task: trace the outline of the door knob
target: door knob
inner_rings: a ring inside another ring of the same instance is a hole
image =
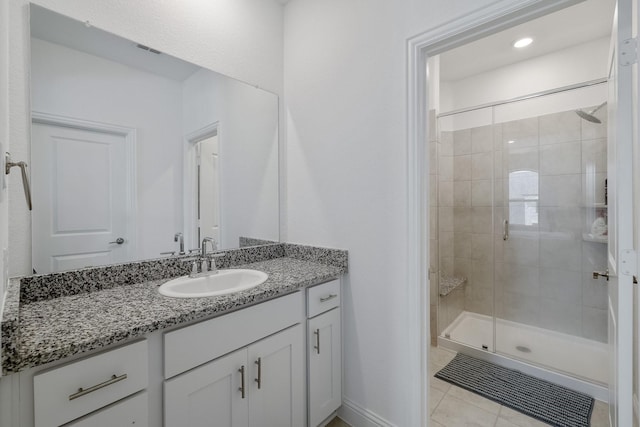
[[[593,273],[593,279],[599,279],[597,278],[602,277],[606,278],[607,281],[609,281],[609,271],[607,268],[607,270],[603,272],[595,271]]]
[[[111,244],[115,244],[122,245],[125,241],[121,236],[114,241],[108,243]]]

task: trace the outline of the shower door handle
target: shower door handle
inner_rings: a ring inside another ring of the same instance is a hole
[[[504,220],[503,223],[503,240],[506,241],[508,240],[509,236],[509,222],[508,220]]]
[[[609,270],[607,269],[606,271],[602,272],[597,271],[593,271],[593,279],[599,279],[597,278],[602,277],[606,278],[606,281],[609,281],[610,274],[609,276]]]

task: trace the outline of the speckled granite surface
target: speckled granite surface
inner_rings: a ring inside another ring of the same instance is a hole
[[[171,257],[98,267],[82,269],[50,274],[23,277],[20,289],[20,304],[28,304],[32,302],[97,291],[123,285],[128,285],[145,281],[156,280],[181,276],[190,273],[191,263],[187,261],[195,258],[191,256]],[[243,248],[226,251],[224,256],[216,259],[216,263],[219,268],[276,258],[284,256],[284,244],[274,244],[270,245]]]
[[[288,257],[330,265],[342,268],[346,273],[348,270],[348,252],[345,250],[326,248],[285,243],[284,245],[284,256]]]
[[[251,246],[266,245],[277,244],[280,242],[269,240],[259,239],[247,237],[240,236],[239,239],[239,247],[241,248]]]
[[[18,348],[17,338],[19,335],[19,326],[20,283],[20,279],[10,279],[5,298],[0,327],[2,349],[2,360],[11,363],[19,358],[18,353]]]
[[[314,260],[309,254],[310,248],[291,245],[297,257],[283,257],[286,245],[278,244],[270,248],[268,257],[258,253],[259,262],[243,263],[249,257],[240,250],[228,251],[225,256],[218,259],[221,269],[231,266],[261,270],[269,275],[267,281],[253,289],[224,296],[190,299],[168,298],[156,292],[160,285],[174,276],[135,281],[139,277],[148,278],[148,270],[140,277],[129,271],[120,274],[130,275],[132,283],[114,283],[113,275],[109,280],[101,278],[103,284],[99,286],[90,285],[96,270],[122,268],[126,265],[90,269],[31,278],[26,282],[33,287],[36,280],[55,294],[56,285],[74,291],[68,293],[58,292],[59,296],[45,298],[43,292],[21,291],[18,279],[11,280],[2,320],[2,374],[8,374],[143,335],[158,330],[188,322],[212,317],[292,292],[303,287],[327,281],[346,273],[347,251],[340,251],[332,256],[326,255],[327,248],[320,251],[326,257]],[[176,260],[155,260],[127,265],[134,270],[148,268],[139,264],[151,263]],[[60,275],[71,275],[73,286],[61,281]],[[19,300],[23,296],[30,298],[27,303]],[[49,276],[56,277],[47,282]]]

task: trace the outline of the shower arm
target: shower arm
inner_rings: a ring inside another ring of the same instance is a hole
[[[23,161],[17,162],[12,162],[8,151],[5,155],[5,174],[9,175],[11,167],[18,166],[21,170],[23,188],[25,195],[26,202],[29,210],[32,211],[32,202],[31,195],[30,186],[28,178],[26,171],[27,164]]]

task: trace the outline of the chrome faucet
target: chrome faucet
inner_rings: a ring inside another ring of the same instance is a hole
[[[184,241],[183,234],[180,232],[179,232],[174,235],[174,242],[179,242],[180,249],[179,250],[179,255],[183,255],[185,254],[184,245]]]
[[[206,237],[202,239],[201,248],[201,257],[205,257],[207,253],[206,250],[206,243],[209,242],[211,243],[212,251],[216,251],[217,250],[216,245],[216,243],[214,239],[210,237]]]

